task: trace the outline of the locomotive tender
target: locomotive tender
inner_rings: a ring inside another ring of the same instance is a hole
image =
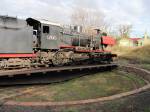
[[[15,68],[22,68],[26,67],[28,68],[32,67],[45,66],[47,67],[51,65],[56,66],[60,66],[73,64],[92,63],[111,62],[113,57],[116,56],[105,50],[104,49],[107,44],[104,41],[101,33],[97,30],[98,33],[97,36],[91,36],[81,33],[81,27],[77,26],[62,27],[60,24],[52,23],[46,20],[41,20],[32,18],[28,18],[25,20],[20,19],[12,17],[4,16],[0,16],[0,69]]]

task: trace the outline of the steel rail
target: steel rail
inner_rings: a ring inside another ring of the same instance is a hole
[[[38,68],[28,69],[14,70],[0,71],[0,77],[5,76],[13,77],[14,76],[24,74],[30,75],[31,74],[40,73],[44,73],[44,74],[48,72],[54,72],[67,71],[76,70],[91,69],[96,68],[109,67],[113,67],[118,65],[116,64],[105,64],[101,65],[99,64],[97,65],[84,65],[72,66],[58,67],[43,68]]]
[[[109,101],[118,99],[126,97],[133,95],[135,95],[139,93],[144,92],[150,89],[150,83],[149,83],[148,84],[140,88],[138,88],[134,90],[127,92],[114,95],[106,97],[105,97],[94,99],[81,100],[77,101],[70,101],[54,102],[22,102],[8,101],[4,103],[4,105],[11,106],[33,106],[31,107],[38,106],[62,106],[77,105],[83,105],[93,103],[95,103]],[[121,65],[119,66],[122,67],[125,69],[130,70],[128,71],[132,70],[132,72],[136,71],[137,72],[144,73],[142,74],[137,74],[140,75],[143,77],[143,74],[145,79],[146,78],[145,80],[149,81],[147,82],[150,82],[150,71],[136,67]],[[149,77],[146,77],[144,76],[148,76]]]

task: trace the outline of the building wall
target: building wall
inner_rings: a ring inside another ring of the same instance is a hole
[[[144,35],[144,37],[143,44],[146,45],[150,45],[150,39],[147,34],[147,31]]]
[[[144,44],[144,39],[142,39],[135,41],[128,39],[121,39],[119,42],[119,46],[126,47],[134,47],[143,46]]]
[[[128,39],[123,39],[119,40],[119,46],[128,47],[138,47],[148,45],[150,45],[150,38],[142,38],[140,39],[136,41],[135,41]]]
[[[144,39],[144,45],[150,45],[150,39],[146,39],[145,41]]]
[[[134,44],[128,39],[121,39],[119,42],[119,46],[128,47],[132,46]]]

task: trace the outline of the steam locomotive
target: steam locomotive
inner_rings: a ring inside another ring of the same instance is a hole
[[[115,55],[110,52],[106,51],[105,52],[105,47],[110,43],[104,42],[104,37],[101,32],[97,28],[97,35],[95,36],[90,36],[82,33],[82,27],[78,26],[72,26],[66,27],[62,26],[59,24],[53,23],[46,20],[35,19],[33,18],[28,18],[25,20],[19,19],[14,17],[4,16],[0,16],[0,69],[17,68],[27,68],[43,66],[49,67],[52,66],[60,66],[76,64],[81,64],[90,63],[92,64],[105,62],[110,63]]]

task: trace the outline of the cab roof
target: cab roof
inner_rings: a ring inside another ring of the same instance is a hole
[[[30,18],[26,19],[29,20],[34,20],[42,24],[52,25],[57,26],[61,26],[61,24],[52,22],[48,21],[50,20],[42,19]]]

